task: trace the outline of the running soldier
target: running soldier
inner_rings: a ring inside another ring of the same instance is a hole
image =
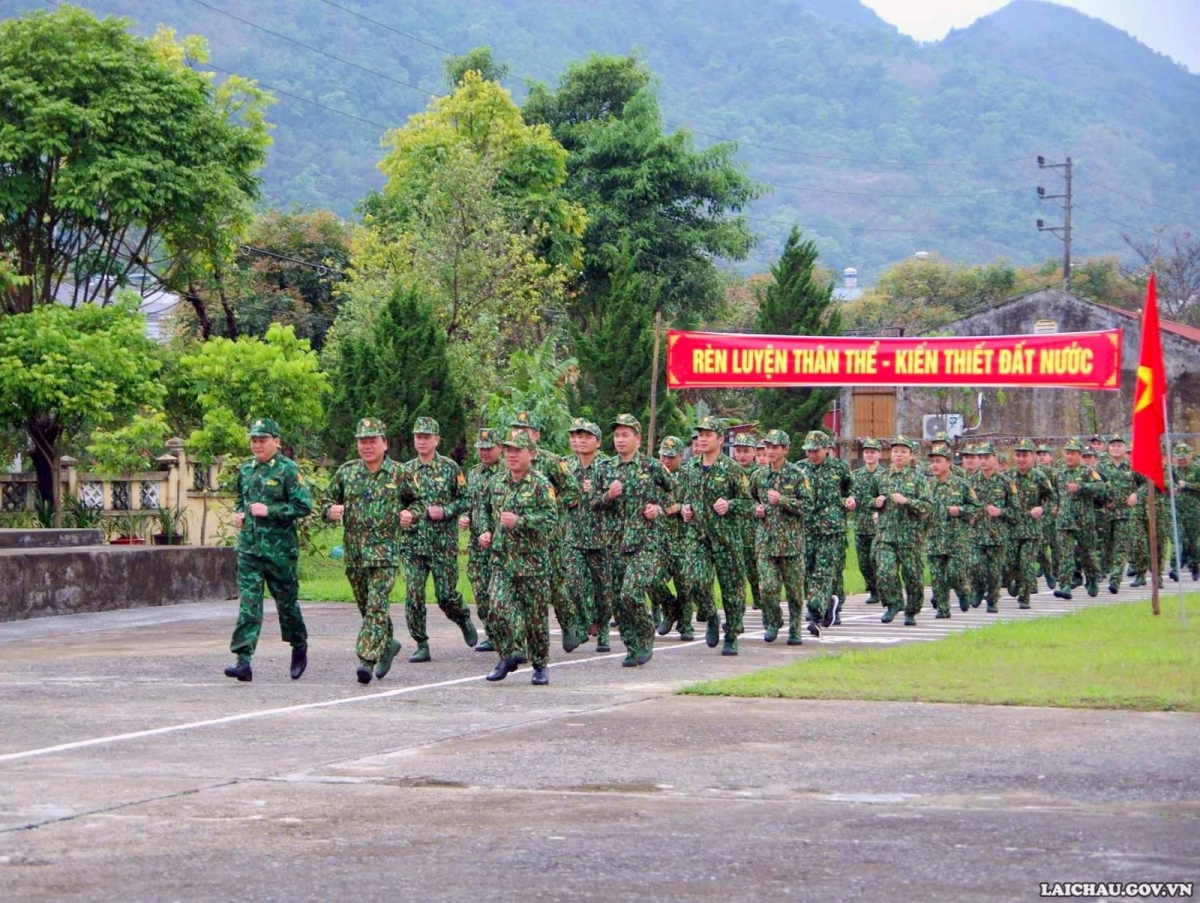
[[[1018,599],[1019,609],[1031,608],[1031,597],[1037,590],[1037,567],[1038,549],[1042,536],[1041,521],[1054,500],[1054,488],[1048,475],[1036,466],[1034,456],[1037,448],[1030,439],[1022,439],[1016,444],[1014,452],[1015,468],[1006,474],[1015,489],[1012,500],[1013,506],[1009,523],[1009,566],[1010,594]]]
[[[756,543],[757,528],[753,518],[742,518],[741,522],[743,534],[742,553],[750,589],[749,598],[752,608],[756,610],[760,609],[759,578],[756,564],[757,560]],[[750,433],[744,432],[736,435],[732,444],[733,458],[745,472],[749,480],[758,468],[757,457],[757,441]]]
[[[899,435],[891,441],[890,468],[877,478],[878,493],[873,502],[879,516],[875,545],[876,566],[881,602],[886,607],[880,621],[889,624],[903,607],[905,613],[904,624],[913,627],[924,603],[923,580],[922,543],[925,529],[924,521],[930,513],[931,505],[925,480],[911,464],[914,441]]]
[[[1042,535],[1038,551],[1039,576],[1044,578],[1051,590],[1055,589],[1058,565],[1057,508],[1056,498],[1041,521]],[[1039,444],[1036,449],[1036,462],[1053,486],[1058,465],[1054,458],[1053,448],[1046,444]]]
[[[1190,570],[1193,581],[1200,580],[1200,462],[1194,461],[1191,448],[1183,441],[1174,446],[1176,492],[1182,566]]]
[[[1053,592],[1057,598],[1072,599],[1073,576],[1079,568],[1088,582],[1089,595],[1096,596],[1099,570],[1090,536],[1095,532],[1093,499],[1107,490],[1099,473],[1082,465],[1083,442],[1076,437],[1064,445],[1064,461],[1055,478],[1055,487],[1058,504],[1057,526],[1060,537],[1060,563],[1057,589]]]
[[[1117,594],[1124,571],[1131,559],[1130,550],[1135,511],[1138,501],[1137,490],[1140,478],[1133,470],[1127,456],[1127,446],[1123,435],[1115,434],[1109,438],[1107,457],[1098,463],[1097,469],[1106,484],[1107,511],[1100,530],[1100,554],[1098,564],[1102,575],[1107,574],[1109,593]]]
[[[478,544],[486,508],[489,503],[488,483],[503,470],[500,461],[502,453],[500,442],[502,431],[492,428],[479,429],[475,446],[480,461],[467,474],[467,494],[469,510],[459,517],[459,529],[468,531],[468,553],[467,574],[476,604],[476,613],[485,630],[486,639],[475,646],[475,652],[495,652],[495,646],[490,636],[490,605],[489,588],[491,576],[491,551]]]
[[[604,490],[614,478],[610,460],[599,454],[602,432],[598,424],[577,417],[571,424],[569,435],[574,456],[569,463],[569,470],[580,492],[580,502],[568,510],[570,525],[569,536],[572,544],[568,565],[570,587],[569,596],[578,613],[581,643],[591,633],[597,637],[596,652],[610,652],[610,625],[613,614],[613,588],[617,550],[613,548],[614,534],[613,522],[614,502],[605,496]]]
[[[812,619],[807,629],[815,636],[819,636],[821,628],[840,622],[840,607],[844,601],[843,570],[845,564],[847,511],[854,511],[857,506],[852,493],[852,482],[846,464],[832,454],[833,441],[824,431],[814,430],[807,433],[803,447],[807,460],[802,464],[813,490],[813,507],[806,526],[806,561],[805,576],[808,595],[808,612]]]
[[[873,499],[879,495],[877,484],[878,476],[882,473],[879,468],[882,446],[878,439],[867,438],[862,441],[861,450],[863,466],[851,472],[852,493],[856,506],[851,518],[854,534],[857,563],[866,585],[868,593],[866,604],[879,604],[879,598],[873,551],[873,544],[876,532]]]
[[[1006,475],[999,472],[994,446],[988,441],[974,446],[980,460],[979,469],[972,486],[983,509],[977,519],[976,545],[977,557],[974,567],[975,581],[973,589],[973,604],[977,604],[976,599],[987,602],[987,613],[997,613],[1008,539],[1008,522],[1011,517],[1016,487]]]
[[[694,640],[694,605],[687,578],[688,559],[692,553],[689,532],[682,516],[682,504],[679,500],[681,476],[679,472],[684,445],[680,437],[666,436],[659,445],[658,460],[676,482],[671,501],[664,509],[659,521],[660,541],[660,567],[650,591],[654,607],[662,613],[657,629],[658,635],[665,637],[677,624],[682,641]],[[667,581],[673,582],[675,591],[672,595]]]
[[[953,473],[949,445],[935,444],[928,456],[932,477],[928,482],[931,509],[926,537],[926,551],[932,586],[932,602],[937,612],[935,618],[950,618],[949,597],[951,590],[956,593],[961,611],[967,611],[972,603],[968,573],[970,520],[979,510],[978,499],[967,481]]]

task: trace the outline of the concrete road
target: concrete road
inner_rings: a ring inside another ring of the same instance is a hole
[[[783,663],[846,645],[920,641],[1005,618],[1043,616],[1091,603],[1084,597],[1064,604],[1044,593],[1026,613],[1007,600],[999,617],[976,610],[942,622],[923,614],[919,628],[878,624],[878,609],[852,598],[841,626],[801,647],[762,643],[758,613],[749,611],[741,656],[727,659],[700,643],[661,640],[648,667],[621,669],[622,648],[609,655],[554,649],[550,687],[531,687],[527,666],[498,685],[483,682],[493,658],[467,649],[454,626],[431,610],[433,662],[415,666],[400,659],[387,679],[362,688],[353,679],[357,614],[349,605],[307,604],[312,663],[300,682],[287,678],[288,653],[269,619],[249,685],[222,677],[235,603],[132,610],[0,624],[0,899],[41,900],[614,899],[1012,900],[1037,898],[1041,882],[1168,882],[1200,879],[1200,716],[915,704],[696,699],[672,695],[686,683]]]

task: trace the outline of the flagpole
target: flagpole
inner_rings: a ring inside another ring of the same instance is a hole
[[[1166,442],[1166,456],[1168,476],[1169,497],[1171,508],[1172,530],[1172,549],[1176,561],[1175,572],[1177,576],[1179,594],[1181,623],[1185,629],[1187,622],[1185,596],[1182,580],[1183,569],[1182,562],[1182,550],[1180,546],[1178,515],[1176,504],[1176,486],[1167,403],[1167,399],[1164,394],[1163,401],[1164,435]]]

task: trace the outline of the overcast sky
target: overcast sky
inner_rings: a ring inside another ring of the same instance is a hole
[[[1148,46],[1184,64],[1193,72],[1200,72],[1200,0],[1059,0],[1061,5],[1073,7],[1087,14],[1101,19],[1133,35]],[[1009,0],[862,0],[882,18],[918,40],[933,41],[942,38],[951,28],[960,28],[1006,5]]]

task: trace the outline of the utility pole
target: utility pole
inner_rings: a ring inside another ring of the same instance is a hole
[[[1039,169],[1062,169],[1065,182],[1065,194],[1047,194],[1044,187],[1038,185],[1037,192],[1040,200],[1062,199],[1063,203],[1064,218],[1062,227],[1047,227],[1042,219],[1037,220],[1038,231],[1046,231],[1058,234],[1064,244],[1063,261],[1063,291],[1071,291],[1071,250],[1072,228],[1071,224],[1072,202],[1072,157],[1067,157],[1065,163],[1047,164],[1044,156],[1037,156]]]

